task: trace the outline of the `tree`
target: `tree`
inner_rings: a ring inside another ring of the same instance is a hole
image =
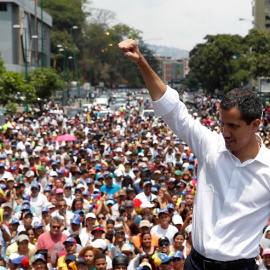
[[[1,55],[1,51],[0,54],[0,75],[4,73],[6,71],[5,67],[4,63],[5,65],[4,60],[3,62]]]
[[[60,90],[65,88],[66,86],[62,79],[57,73],[55,69],[51,68],[38,68],[33,71],[29,73],[29,82],[33,85],[35,89],[35,93],[37,97],[43,100],[45,99],[49,99],[56,90]]]
[[[264,77],[269,78],[270,76],[270,33],[267,31],[261,31],[253,29],[249,33],[245,38],[246,48],[246,52],[250,66],[250,73],[253,78]]]
[[[200,82],[201,86],[212,93],[216,89],[224,90],[226,91],[236,87],[239,87],[245,84],[249,81],[249,66],[244,45],[244,39],[238,35],[222,35],[213,36],[208,34],[205,38],[206,42],[203,44],[198,44],[190,53],[190,78],[192,78],[193,82]]]
[[[4,106],[8,104],[9,103],[15,103],[19,100],[22,101],[29,102],[33,101],[36,97],[33,91],[34,88],[32,84],[25,84],[25,82],[23,78],[16,72],[9,71],[1,74],[0,79],[0,103],[4,105]]]

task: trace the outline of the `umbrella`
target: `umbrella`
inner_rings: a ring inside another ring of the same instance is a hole
[[[77,139],[76,137],[68,134],[64,134],[66,135],[62,135],[55,138],[55,141],[60,141],[58,142],[63,141],[76,141]]]

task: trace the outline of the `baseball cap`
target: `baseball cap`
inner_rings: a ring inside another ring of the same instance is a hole
[[[77,259],[76,255],[72,254],[68,255],[67,255],[65,260],[66,262],[69,261],[75,261]]]
[[[24,214],[23,213],[23,218],[24,218],[29,215],[31,215],[33,218],[33,214],[29,211],[27,212]]]
[[[118,192],[119,196],[126,196],[126,191],[122,189],[121,188]]]
[[[177,251],[173,253],[171,257],[173,258],[177,258],[184,259],[184,256],[182,252],[181,251]]]
[[[176,170],[174,174],[177,176],[178,176],[182,175],[182,171],[180,170]]]
[[[139,266],[139,267],[135,269],[137,270],[152,270],[152,267],[150,263],[146,262],[142,262]]]
[[[50,174],[51,177],[56,176],[58,176],[57,172],[55,171],[51,171]]]
[[[106,205],[112,204],[113,205],[116,203],[112,200],[107,200],[106,203]]]
[[[174,209],[174,205],[171,203],[170,202],[167,206],[167,209]]]
[[[104,250],[106,249],[106,243],[104,239],[96,239],[95,241],[91,243],[91,245],[92,247]]]
[[[267,254],[269,254],[270,256],[270,248],[267,248],[263,250],[262,255],[263,256]]]
[[[80,216],[78,214],[74,214],[74,215],[70,222],[72,224],[80,225],[81,221],[80,220]]]
[[[161,209],[158,215],[159,217],[161,214],[165,214],[169,215],[169,213],[168,209]]]
[[[73,237],[68,237],[63,243],[63,244],[70,243],[77,243],[76,239]]]
[[[38,260],[43,260],[41,261],[46,262],[46,260],[44,256],[45,255],[40,254],[36,254],[34,257],[33,263],[34,263]]]
[[[134,205],[133,201],[129,200],[127,201],[125,201],[125,207],[134,207]]]
[[[55,191],[56,194],[63,194],[64,192],[65,191],[61,188],[57,188]]]
[[[143,185],[143,187],[147,186],[148,185],[152,185],[152,182],[150,181],[145,181]]]
[[[81,257],[80,257],[76,259],[75,263],[76,265],[81,264],[87,265],[87,263],[85,259]]]
[[[104,233],[105,232],[102,226],[100,225],[96,225],[94,226],[93,227],[93,228],[91,232],[92,235],[94,233],[92,232],[99,231],[100,231]]]
[[[94,183],[93,179],[91,178],[87,178],[86,180],[86,184],[90,184]]]
[[[173,224],[175,225],[179,225],[179,224],[183,225],[183,220],[181,216],[179,215],[173,215],[172,220]]]
[[[141,210],[142,209],[155,207],[154,206],[154,204],[150,203],[152,202],[147,201],[143,203],[140,205]]]
[[[91,218],[96,219],[96,215],[93,213],[87,213],[85,217],[85,220],[89,218]]]
[[[51,192],[51,187],[50,186],[46,186],[44,190],[44,192]]]
[[[117,177],[119,177],[123,176],[123,171],[119,169],[117,169],[114,171],[114,175]]]
[[[39,183],[37,181],[33,181],[32,186],[31,184],[31,189],[34,188],[39,189]]]
[[[134,254],[134,250],[129,244],[125,243],[124,243],[121,249],[121,252],[132,252],[130,253]]]
[[[23,234],[22,234],[18,236],[17,241],[17,242],[21,242],[25,240],[29,241],[29,237],[27,235]]]
[[[116,224],[114,227],[116,233],[124,231],[123,224],[119,223],[120,224]]]
[[[147,220],[141,220],[139,224],[139,228],[146,227],[150,228],[150,226],[151,226],[149,221]]]
[[[168,256],[164,253],[159,253],[156,257],[155,255],[154,262],[155,266],[157,267],[161,265],[162,264],[168,263],[171,259],[172,258]]]
[[[36,229],[42,227],[43,227],[42,223],[40,222],[35,222],[33,228]]]
[[[25,203],[24,203],[22,207],[21,206],[21,210],[30,210],[30,205]]]
[[[8,202],[5,203],[0,206],[3,208],[7,207],[12,209],[12,203]]]
[[[11,262],[14,264],[21,264],[26,267],[29,267],[29,261],[28,257],[24,256],[25,255],[21,255],[15,258],[16,259],[11,259]]]
[[[185,228],[185,232],[188,234],[192,232],[192,224],[189,225]]]
[[[10,224],[12,225],[16,224],[20,224],[19,220],[16,218],[14,218],[12,219]]]

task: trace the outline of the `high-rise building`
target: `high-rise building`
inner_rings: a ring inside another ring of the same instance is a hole
[[[36,5],[38,1],[34,0],[0,0],[0,47],[1,57],[5,62],[6,69],[9,71],[15,71],[20,73],[25,71],[27,75],[27,68],[32,69],[39,66],[50,67],[50,53],[51,47],[50,34],[50,30],[52,26],[52,17],[47,13],[41,10],[41,8]]]
[[[253,0],[253,8],[254,24],[254,28],[258,29],[259,30],[270,30],[270,0]]]

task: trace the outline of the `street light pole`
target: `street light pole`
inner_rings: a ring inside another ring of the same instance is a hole
[[[44,29],[43,16],[43,0],[40,0],[41,16],[41,43],[42,49],[41,62],[41,66],[44,67],[44,31],[43,27]]]
[[[255,29],[261,30],[261,29],[254,21],[247,19],[243,18],[239,18],[239,21],[245,21],[250,22],[257,28]]]
[[[78,29],[78,27],[76,26],[74,26],[70,28],[70,30],[72,42],[73,55],[74,61],[75,70],[77,85],[77,92],[79,101],[79,105],[81,108],[81,101],[80,88],[78,76],[78,72],[76,58],[75,49],[74,47],[73,32],[72,30],[74,29]]]

